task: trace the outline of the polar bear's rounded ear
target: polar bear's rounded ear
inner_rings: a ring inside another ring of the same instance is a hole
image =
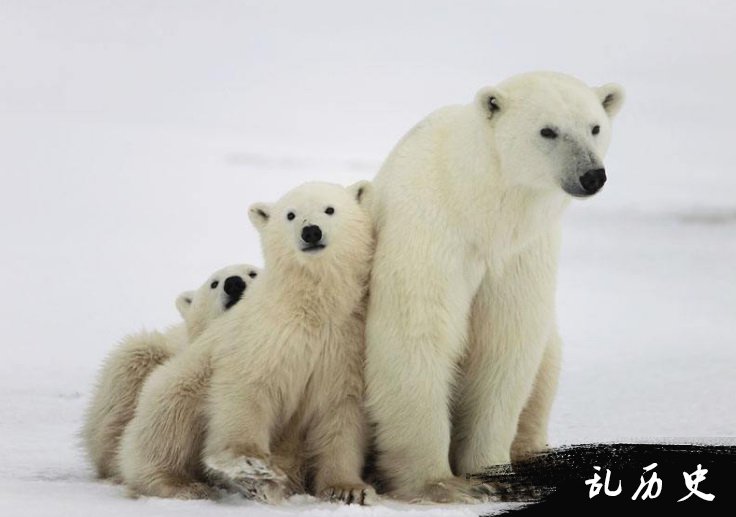
[[[478,106],[482,109],[489,119],[497,115],[501,111],[503,110],[504,100],[504,96],[498,88],[491,86],[482,88],[476,95],[475,101]]]
[[[604,109],[610,118],[613,118],[619,111],[623,103],[625,95],[624,90],[620,85],[613,83],[609,83],[594,89]]]
[[[253,225],[260,231],[268,222],[271,216],[272,206],[267,203],[255,203],[249,207],[249,218]]]
[[[194,291],[185,291],[178,296],[176,300],[176,307],[183,319],[185,319],[191,307],[193,301],[194,295]]]
[[[359,205],[365,206],[370,200],[372,193],[373,188],[371,182],[366,180],[362,180],[350,185],[347,189],[355,199]]]

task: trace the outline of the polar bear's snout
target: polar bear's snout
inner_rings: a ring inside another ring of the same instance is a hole
[[[322,242],[323,234],[321,228],[316,225],[309,225],[302,228],[301,235],[301,239],[305,245],[302,247],[302,251],[308,252],[319,250],[324,248],[327,246]]]
[[[245,282],[241,276],[229,276],[224,282],[223,289],[228,298],[225,308],[228,309],[237,303],[241,298],[243,293],[247,287]]]
[[[606,182],[607,178],[605,168],[597,161],[580,166],[574,167],[575,172],[570,172],[562,182],[562,187],[565,192],[574,197],[581,198],[589,197],[595,194],[601,190]]]
[[[602,188],[606,181],[606,174],[604,168],[598,168],[587,171],[578,179],[586,194],[591,195],[596,193]]]

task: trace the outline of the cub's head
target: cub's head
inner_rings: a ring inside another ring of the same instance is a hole
[[[335,184],[316,182],[306,183],[290,191],[275,203],[256,203],[249,208],[249,217],[261,236],[265,261],[269,268],[291,263],[311,268],[326,266],[330,267],[355,260],[359,262],[372,252],[372,225],[366,207],[371,191],[371,184],[365,180],[346,188]]]
[[[602,188],[607,178],[603,160],[611,138],[611,122],[623,103],[624,95],[622,88],[615,83],[593,88],[570,76],[548,72],[534,72],[513,77],[497,86],[482,89],[476,96],[475,109],[480,110],[492,129],[492,137],[505,181],[537,189],[561,189],[575,197],[590,197]]]
[[[249,285],[256,281],[260,273],[260,269],[247,264],[228,266],[213,273],[204,284],[194,291],[187,291],[179,295],[176,300],[176,306],[186,323],[190,340],[194,339],[206,329],[210,322],[238,303],[246,293]]]

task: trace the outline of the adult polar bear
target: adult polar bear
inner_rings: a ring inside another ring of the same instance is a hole
[[[606,180],[602,160],[610,141],[611,119],[622,105],[623,91],[615,84],[592,88],[569,76],[546,71],[515,76],[495,87],[483,88],[470,105],[443,107],[419,123],[397,144],[375,179],[374,213],[378,237],[371,282],[367,329],[367,406],[376,429],[377,467],[389,489],[397,498],[439,501],[469,501],[490,495],[489,487],[468,481],[463,477],[545,448],[548,417],[557,382],[561,343],[555,324],[555,283],[561,215],[571,196],[586,197],[598,191]]]

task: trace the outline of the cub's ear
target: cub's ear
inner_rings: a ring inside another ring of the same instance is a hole
[[[619,111],[623,103],[625,96],[624,90],[620,85],[613,83],[609,83],[594,89],[604,109],[610,118],[613,118]]]
[[[352,195],[359,205],[366,206],[370,201],[372,195],[373,189],[371,182],[366,180],[362,180],[350,185],[347,189]]]
[[[176,300],[176,307],[182,317],[182,318],[186,319],[187,314],[191,308],[191,306],[195,292],[193,291],[185,291],[178,296]]]
[[[504,109],[504,103],[505,99],[503,94],[497,87],[489,86],[481,89],[476,95],[475,102],[486,115],[490,119],[495,116]]]
[[[270,220],[272,208],[271,204],[265,203],[255,203],[249,207],[249,216],[250,220],[257,230],[261,231]]]

